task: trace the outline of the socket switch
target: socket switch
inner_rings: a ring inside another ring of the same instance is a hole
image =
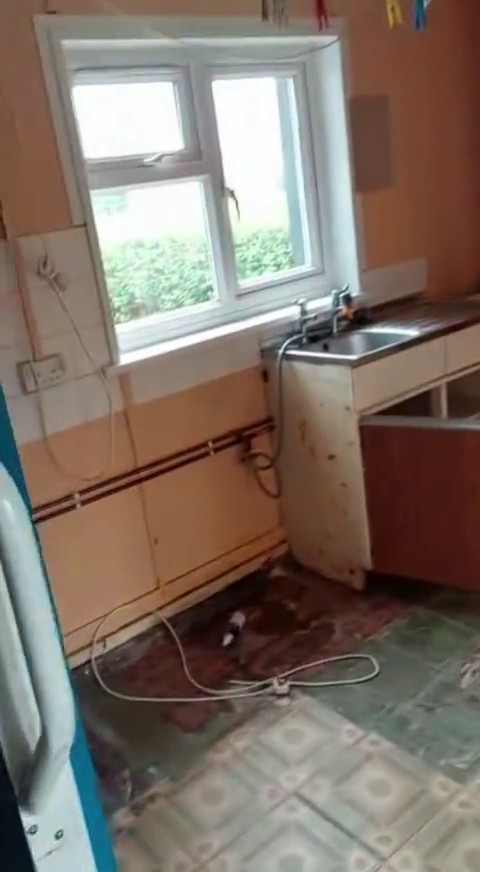
[[[45,357],[39,360],[31,360],[23,361],[17,364],[18,375],[22,385],[25,394],[29,394],[61,384],[67,379],[67,367],[64,355],[57,353]]]

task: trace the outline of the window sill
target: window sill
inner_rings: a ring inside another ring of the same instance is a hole
[[[151,365],[168,357],[180,357],[193,351],[210,351],[216,345],[223,345],[226,339],[231,347],[239,341],[248,340],[249,344],[254,340],[256,345],[258,362],[260,358],[259,353],[259,343],[276,335],[283,329],[291,328],[298,315],[298,307],[294,304],[267,312],[181,337],[166,340],[150,346],[122,354],[119,363],[108,367],[107,374],[113,376],[121,374],[143,365]],[[310,307],[319,314],[328,310],[330,302],[324,298],[319,298],[310,301]]]
[[[120,362],[108,368],[107,373],[113,377],[130,373],[133,401],[139,403],[162,397],[259,365],[261,343],[293,328],[299,309],[291,304],[270,311],[196,333],[185,337],[172,339],[122,355]],[[419,259],[376,269],[363,273],[360,294],[363,302],[370,306],[391,302],[424,292],[426,287],[426,260]],[[329,298],[324,296],[310,300],[309,307],[320,315],[327,313],[330,303]]]

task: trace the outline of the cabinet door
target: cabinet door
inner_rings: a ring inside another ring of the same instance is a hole
[[[394,417],[368,417],[361,421],[361,438],[374,569],[380,572],[472,589],[480,589],[480,428],[477,424],[460,421]]]

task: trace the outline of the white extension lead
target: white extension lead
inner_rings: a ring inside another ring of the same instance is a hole
[[[38,258],[36,266],[36,275],[43,280],[55,296],[69,323],[87,360],[98,379],[106,398],[108,410],[109,427],[107,439],[105,461],[97,472],[90,474],[80,473],[65,466],[59,459],[51,442],[49,431],[47,424],[43,399],[43,390],[36,376],[35,369],[31,366],[31,373],[36,384],[38,395],[38,409],[45,442],[51,461],[61,475],[73,480],[88,484],[102,480],[108,473],[113,465],[114,457],[115,428],[113,395],[108,380],[101,368],[96,362],[85,341],[81,331],[67,301],[65,292],[67,286],[64,278],[57,270],[53,260],[45,247],[45,252]]]
[[[96,628],[91,644],[90,663],[94,677],[105,693],[117,699],[134,703],[194,703],[246,699],[268,695],[279,697],[288,697],[292,688],[316,688],[357,685],[372,680],[380,674],[380,668],[376,659],[368,654],[353,654],[319,659],[293,668],[277,675],[258,681],[250,681],[230,680],[230,688],[220,690],[207,687],[198,682],[191,674],[182,643],[176,631],[168,619],[158,612],[158,617],[168,631],[178,650],[185,676],[193,687],[205,695],[192,697],[158,697],[136,696],[117,691],[108,686],[100,673],[97,661],[97,645],[100,634],[106,623],[113,615],[126,607],[122,605],[104,617]],[[293,679],[292,677],[307,670],[319,667],[326,664],[348,661],[368,661],[373,669],[364,676],[327,681],[312,681]]]

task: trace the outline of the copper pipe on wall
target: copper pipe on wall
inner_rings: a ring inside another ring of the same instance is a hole
[[[274,426],[272,418],[266,418],[240,430],[229,431],[221,435],[137,468],[86,487],[78,492],[35,507],[33,511],[33,521],[38,524],[90,504],[106,497],[146,482],[185,466],[236,446],[240,448],[253,439],[272,431]]]

